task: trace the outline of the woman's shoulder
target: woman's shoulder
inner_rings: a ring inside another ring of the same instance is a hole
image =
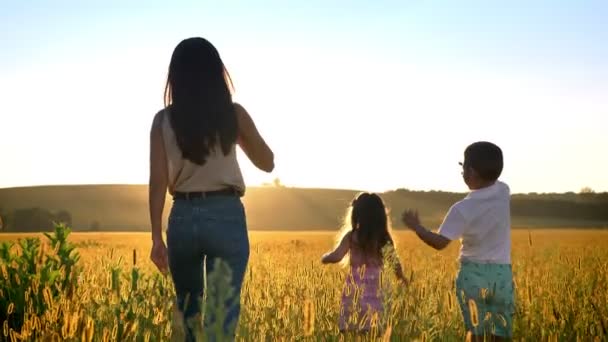
[[[152,123],[152,129],[156,128],[158,129],[162,128],[163,125],[166,119],[170,114],[170,110],[169,112],[170,107],[167,107],[160,110],[154,115]]]
[[[240,112],[246,112],[245,108],[244,107],[244,106],[237,102],[233,102],[233,106],[235,110],[237,113]]]
[[[161,125],[164,118],[168,109],[164,108],[160,110],[154,115],[152,123],[153,127],[156,127]]]
[[[255,129],[255,125],[252,118],[248,112],[240,103],[234,102],[233,104],[237,122],[238,127],[241,131],[250,132]]]
[[[233,102],[234,111],[236,116],[239,123],[244,122],[251,120],[250,116],[246,109],[241,104],[237,102]]]

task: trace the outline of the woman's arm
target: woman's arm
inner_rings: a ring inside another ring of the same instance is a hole
[[[350,249],[351,232],[348,232],[342,239],[339,244],[334,250],[323,255],[321,260],[323,264],[333,263],[337,263],[341,261]]]
[[[256,127],[254,122],[244,107],[237,103],[234,104],[236,112],[238,125],[238,144],[247,156],[257,168],[270,173],[274,168],[274,154],[260,134]]]
[[[162,234],[162,216],[168,183],[168,178],[167,163],[162,134],[162,112],[159,112],[154,118],[151,130],[150,139],[150,166],[149,189],[149,211],[151,224],[153,245],[151,254],[151,258],[161,272],[165,272],[168,267],[166,248]]]

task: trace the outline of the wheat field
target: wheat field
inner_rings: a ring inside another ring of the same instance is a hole
[[[63,290],[41,285],[41,280],[36,278],[25,285],[15,276],[13,287],[22,287],[24,300],[21,304],[7,303],[5,311],[0,317],[4,320],[0,340],[147,341],[168,341],[174,335],[171,282],[157,273],[148,258],[151,235],[142,233],[73,233],[67,238],[80,256],[72,286]],[[608,340],[608,230],[513,230],[513,266],[516,289],[517,314],[514,320],[514,339],[526,341]],[[237,330],[239,341],[337,341],[354,339],[339,334],[337,326],[340,298],[346,270],[338,265],[321,265],[319,257],[333,245],[335,237],[332,232],[250,232],[251,255],[242,295],[242,314]],[[457,264],[455,260],[459,245],[455,243],[443,252],[436,252],[420,243],[411,232],[394,232],[400,259],[412,283],[407,287],[399,286],[393,281],[389,308],[385,317],[388,323],[377,339],[397,341],[458,341],[463,340],[464,330],[456,298],[453,293]],[[39,237],[45,246],[47,237],[34,234],[0,234],[0,241],[14,241],[28,237]],[[7,263],[5,255],[1,271],[5,279],[2,299],[7,300]],[[51,252],[50,247],[42,247],[36,260],[42,260],[42,254]],[[373,336],[356,337],[366,341]],[[19,322],[21,329],[12,329]],[[21,248],[13,246],[14,253]],[[24,309],[17,313],[19,305]]]

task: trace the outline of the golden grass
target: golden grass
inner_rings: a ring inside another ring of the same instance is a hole
[[[608,305],[608,231],[592,230],[513,230],[513,265],[517,297],[517,314],[514,321],[515,340],[581,340],[607,339]],[[251,256],[242,295],[243,308],[238,330],[239,340],[338,340],[346,338],[337,332],[339,305],[345,270],[336,265],[326,266],[320,264],[320,255],[333,246],[335,235],[329,232],[250,232]],[[29,317],[31,330],[36,328],[50,339],[133,340],[167,340],[171,331],[171,283],[166,282],[152,286],[153,277],[142,277],[138,295],[128,296],[129,275],[133,266],[133,249],[137,254],[136,266],[145,275],[151,276],[155,271],[148,257],[151,244],[150,235],[145,233],[73,233],[70,238],[78,247],[84,269],[77,295],[54,304],[59,309],[44,317]],[[395,288],[389,314],[391,324],[382,338],[386,340],[414,340],[461,341],[464,335],[462,320],[453,290],[458,244],[454,244],[440,254],[425,246],[410,232],[395,232],[397,247],[406,274],[413,276],[409,288]],[[118,293],[109,291],[112,267],[121,269],[125,279]],[[1,241],[39,234],[0,234]],[[156,325],[143,325],[137,320],[139,316],[152,318]],[[86,311],[91,302],[98,306],[97,316]],[[115,308],[122,301],[121,309],[103,310],[104,306]],[[127,310],[135,312],[135,316],[128,316]],[[168,292],[159,294],[159,286]]]

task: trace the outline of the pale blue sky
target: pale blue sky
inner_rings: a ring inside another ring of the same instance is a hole
[[[247,107],[276,153],[276,171],[271,175],[261,174],[241,157],[247,184],[255,185],[278,176],[288,185],[383,190],[401,187],[464,191],[457,163],[466,144],[481,139],[493,140],[504,149],[506,166],[503,178],[515,192],[577,191],[584,186],[608,192],[608,136],[604,133],[608,123],[608,4],[604,1],[348,1],[258,2],[234,1],[211,2],[109,1],[7,1],[0,3],[0,91],[4,110],[0,111],[0,187],[76,183],[143,183],[147,181],[149,127],[153,114],[161,107],[164,80],[171,51],[180,40],[191,36],[205,36],[218,48],[236,84],[236,99]]]

